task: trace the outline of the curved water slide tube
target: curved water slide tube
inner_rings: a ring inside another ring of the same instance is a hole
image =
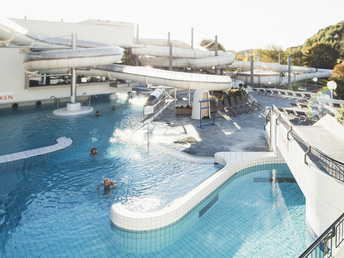
[[[172,47],[172,66],[178,68],[188,67],[197,68],[210,68],[214,66],[226,66],[234,62],[235,58],[233,54],[228,52],[218,51],[218,56],[215,56],[215,52],[206,50],[186,48]],[[144,66],[161,67],[169,67],[169,59],[170,51],[169,47],[165,46],[147,46],[145,47],[138,47],[132,49],[132,54],[138,55],[140,61]]]
[[[108,76],[112,78],[144,82],[148,84],[165,86],[193,90],[193,89],[204,88],[208,90],[229,90],[231,87],[231,78],[227,76],[223,76],[176,72],[142,67],[114,65],[109,65],[121,60],[123,53],[122,49],[118,47],[105,45],[101,43],[90,42],[86,41],[77,41],[77,47],[84,47],[80,49],[59,49],[37,52],[32,52],[28,53],[24,61],[24,69],[28,72],[52,72],[57,70],[73,68],[88,68],[87,73],[95,75]],[[38,35],[28,33],[25,29],[6,19],[0,21],[0,38],[7,42],[31,45],[39,42],[56,45],[71,46],[71,40],[58,38],[48,38]]]
[[[255,71],[254,74],[254,84],[263,84],[284,85],[288,83],[288,76],[281,76],[280,73],[284,73],[288,72],[288,65],[283,65],[276,63],[254,62],[253,66],[255,70],[263,70],[277,72],[275,73],[263,73]],[[332,75],[333,71],[329,69],[321,69],[305,67],[297,66],[291,66],[291,82],[295,82],[301,80],[317,78],[327,78]],[[235,61],[227,67],[230,69],[236,69],[240,68],[247,71],[239,72],[227,72],[228,75],[234,77],[238,80],[243,80],[246,84],[250,84],[250,72],[249,72],[251,64],[249,61]]]
[[[268,84],[277,85],[284,85],[288,84],[288,76],[283,76],[283,77],[278,73],[257,73],[255,72],[253,77],[254,81],[254,85],[259,84],[270,85]],[[326,78],[331,76],[332,72],[333,71],[320,71],[313,73],[291,74],[291,83],[298,81],[307,79],[320,78]],[[243,81],[246,85],[250,85],[250,72],[237,72],[239,73],[233,72],[234,73],[229,72],[225,74],[227,74],[237,80]]]
[[[276,63],[255,62],[254,61],[253,67],[254,65],[254,69],[268,70],[272,71],[281,72],[288,72],[288,65],[283,65]],[[320,69],[307,67],[295,66],[291,66],[291,72],[298,73],[312,73],[321,72],[323,75],[325,71],[329,73],[333,71],[329,69]],[[234,61],[228,66],[229,70],[231,68],[235,69],[239,68],[247,70],[250,70],[250,65],[251,65],[250,61]]]

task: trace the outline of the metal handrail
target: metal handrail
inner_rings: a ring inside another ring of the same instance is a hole
[[[326,229],[323,234],[318,237],[299,257],[299,258],[310,257],[323,257],[328,256],[330,257],[334,248],[338,248],[341,243],[343,242],[344,238],[344,229],[343,231],[344,223],[344,212],[339,218]]]
[[[203,126],[214,125],[215,125],[215,116],[216,110],[215,112],[216,104],[215,99],[210,99],[206,100],[201,100],[199,101],[200,105],[200,126],[199,126],[202,130]],[[202,110],[205,109],[210,109],[210,113],[212,114],[212,118],[213,122],[211,123],[202,124]],[[205,106],[207,107],[202,107],[202,103],[211,103],[212,101],[213,105]]]
[[[305,160],[307,156],[316,166],[329,175],[343,182],[344,182],[344,163],[341,162],[335,159],[330,157],[315,147],[308,143],[291,123],[291,122],[280,115],[281,113],[276,106],[273,105],[271,111],[279,115],[279,119],[286,129],[289,129],[287,135],[287,139],[290,140],[290,134],[292,134],[293,138],[297,141],[300,146],[305,152]]]
[[[264,130],[266,130],[266,126],[270,120],[270,118],[272,110],[268,108],[269,111],[268,112],[265,118],[266,118],[266,120],[264,126]]]

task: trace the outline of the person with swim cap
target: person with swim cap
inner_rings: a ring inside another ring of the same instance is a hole
[[[110,186],[114,186],[111,188],[113,189],[117,188],[116,184],[112,181],[108,181],[110,180],[107,178],[105,178],[102,184],[101,184],[97,187],[97,191],[99,191],[99,188],[102,186],[104,186],[104,192],[109,191],[111,189]]]

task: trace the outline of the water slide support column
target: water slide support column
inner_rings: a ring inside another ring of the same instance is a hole
[[[191,31],[191,49],[193,49],[194,39],[194,29],[192,26]]]
[[[177,92],[177,88],[175,86],[174,91],[174,107],[176,110],[176,103],[177,97],[176,96]]]
[[[217,34],[215,37],[215,56],[218,56],[218,43]],[[218,69],[215,65],[215,73],[217,76],[218,72]]]
[[[76,103],[77,90],[76,85],[76,72],[74,67],[72,68],[71,69],[71,93],[70,102],[72,103]],[[72,36],[72,48],[75,49],[77,48],[77,37],[76,33],[73,33]]]
[[[253,77],[254,72],[253,69],[254,71],[253,67],[254,69],[253,55],[251,55],[250,58],[250,86],[253,87],[254,83],[254,75]]]
[[[169,49],[169,70],[172,70],[172,44],[170,38],[170,32],[168,32],[168,42],[167,42]]]
[[[169,70],[172,70],[172,43],[169,43]]]
[[[292,57],[288,56],[288,87],[290,90],[291,86],[291,58]]]

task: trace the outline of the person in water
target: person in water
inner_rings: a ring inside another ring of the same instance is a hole
[[[116,106],[115,108],[115,105],[112,105],[112,110],[115,110]]]
[[[97,191],[99,191],[99,188],[102,186],[104,186],[104,192],[109,191],[109,190],[117,188],[116,184],[112,181],[108,181],[110,180],[107,178],[105,178],[102,184],[101,184],[97,187]],[[110,187],[111,186],[113,187]]]
[[[97,150],[94,146],[91,150],[90,155],[95,156],[99,154],[97,151]]]
[[[96,110],[96,116],[100,116],[101,114],[99,110]]]

